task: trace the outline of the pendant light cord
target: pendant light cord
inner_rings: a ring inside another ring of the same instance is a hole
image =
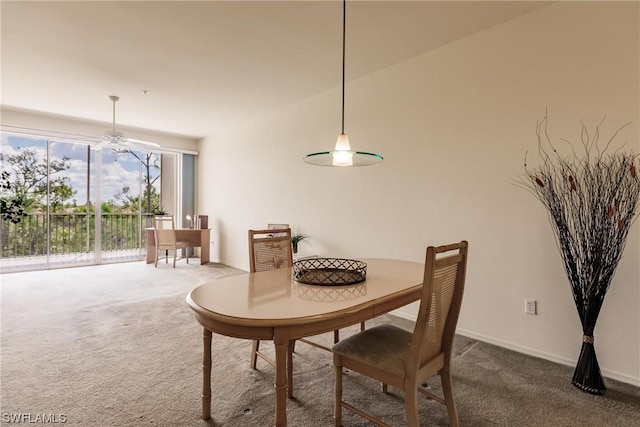
[[[367,166],[377,164],[383,160],[382,156],[374,153],[355,151],[351,150],[349,139],[345,132],[345,103],[346,81],[346,0],[343,0],[342,57],[342,91],[341,132],[336,141],[334,150],[330,151],[325,151],[308,154],[303,158],[304,162],[310,164],[318,166],[329,166],[338,167]]]
[[[344,134],[344,126],[345,94],[345,61],[346,55],[345,57],[346,43],[346,0],[343,0],[343,44],[342,49],[343,53],[342,58],[342,122],[341,133]]]
[[[116,103],[119,99],[119,97],[114,95],[109,96],[109,98],[112,102],[112,116],[113,120],[112,125],[112,130],[115,134],[116,131],[115,129],[116,115]]]
[[[115,114],[115,106],[116,100],[112,98],[113,107],[112,108],[112,115],[113,119],[112,126],[112,131],[115,132],[115,119],[116,121]]]

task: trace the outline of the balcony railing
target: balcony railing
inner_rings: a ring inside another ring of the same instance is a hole
[[[95,213],[55,213],[48,215],[44,213],[34,213],[22,218],[21,222],[17,224],[6,221],[1,221],[0,228],[0,258],[4,259],[86,253],[93,252],[95,248]],[[119,213],[101,213],[101,251],[121,251],[142,250],[146,249],[146,242],[144,229],[151,224],[151,214]]]

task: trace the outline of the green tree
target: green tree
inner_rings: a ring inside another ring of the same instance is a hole
[[[160,173],[159,156],[155,153],[148,152],[142,153],[130,150],[124,151],[130,154],[136,158],[144,168],[144,174],[142,180],[143,189],[142,200],[139,196],[130,194],[130,186],[123,187],[120,192],[114,197],[122,204],[123,208],[128,210],[136,213],[141,205],[143,213],[154,213],[161,209],[160,195],[155,185],[160,178]]]
[[[25,203],[23,197],[16,195],[7,194],[12,190],[12,185],[10,179],[10,174],[6,171],[2,171],[0,178],[0,189],[2,189],[2,197],[0,197],[0,212],[3,220],[6,220],[16,224],[20,223],[27,214],[23,207]]]
[[[142,199],[139,195],[134,195],[130,194],[130,186],[124,186],[119,193],[114,196],[120,207],[120,210],[124,212],[138,212],[140,206],[142,206],[142,210],[146,213],[154,213],[159,210],[160,204],[160,195],[157,190],[153,185],[147,185],[146,181],[142,183],[144,187]]]
[[[40,209],[46,207],[47,189],[49,193],[49,203],[52,210],[56,211],[62,208],[64,202],[72,197],[76,192],[69,184],[70,178],[60,174],[70,168],[70,158],[65,156],[60,159],[52,159],[47,166],[46,160],[39,158],[35,149],[27,148],[19,149],[16,153],[8,155],[0,153],[0,163],[7,169],[3,171],[2,182],[2,198],[5,202],[3,206],[13,203],[18,203],[23,210],[27,213],[35,209]],[[6,213],[3,209],[3,219]]]
[[[48,161],[39,155],[35,148],[18,148],[16,152],[11,154],[0,153],[0,163],[3,169],[0,182],[0,205],[2,216],[2,255],[19,256],[43,254],[47,253],[47,228],[41,225],[42,214],[38,215],[38,211],[45,211],[48,203],[52,212],[62,210],[65,201],[73,197],[75,190],[69,185],[70,179],[62,173],[70,168],[69,157],[64,157]],[[61,218],[53,218],[49,235],[51,253],[57,253],[71,237],[67,229],[58,227]]]

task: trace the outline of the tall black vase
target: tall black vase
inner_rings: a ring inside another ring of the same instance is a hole
[[[606,392],[606,387],[601,373],[597,359],[592,337],[584,336],[583,342],[579,358],[572,379],[572,384],[581,390],[588,393],[596,395],[602,395]]]

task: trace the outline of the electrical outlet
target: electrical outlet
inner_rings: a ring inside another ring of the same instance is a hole
[[[526,314],[537,315],[537,301],[532,299],[525,299],[525,312]]]

